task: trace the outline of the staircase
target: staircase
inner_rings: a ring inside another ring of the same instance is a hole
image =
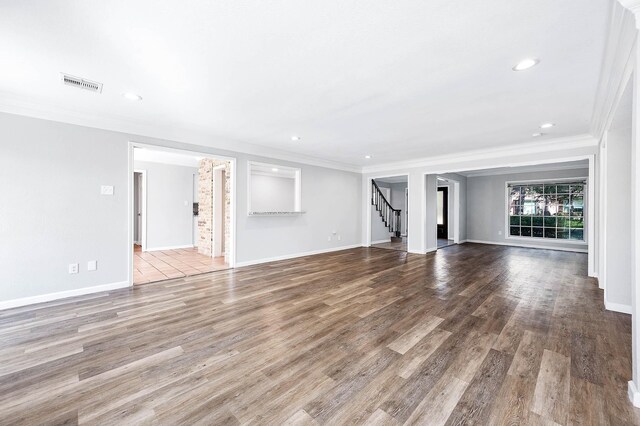
[[[384,224],[388,229],[391,234],[391,242],[402,242],[401,233],[401,209],[394,209],[385,197],[378,186],[375,181],[372,180],[372,204],[380,215],[381,218]]]

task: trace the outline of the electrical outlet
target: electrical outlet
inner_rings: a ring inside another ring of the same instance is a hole
[[[502,235],[502,231],[500,229],[498,232],[498,235]]]
[[[331,236],[332,235],[328,236],[328,241],[330,242],[332,240]]]
[[[97,269],[97,261],[93,260],[92,261],[88,261],[87,266],[87,270],[90,271],[96,271]]]
[[[112,196],[114,193],[114,187],[112,186],[106,185],[102,185],[101,188],[101,195]]]
[[[337,237],[338,241],[341,241],[341,235],[338,235]]]
[[[69,274],[77,274],[79,271],[79,264],[77,263],[71,263],[73,264],[69,264],[68,270]]]

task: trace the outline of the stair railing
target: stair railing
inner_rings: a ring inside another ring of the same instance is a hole
[[[401,210],[393,208],[380,189],[376,182],[372,180],[372,204],[379,213],[382,220],[387,228],[391,232],[397,237],[401,237]]]

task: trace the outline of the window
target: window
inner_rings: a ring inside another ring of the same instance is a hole
[[[508,201],[509,237],[543,238],[547,239],[584,241],[584,221],[585,181],[574,181],[570,182],[518,183],[507,183]]]

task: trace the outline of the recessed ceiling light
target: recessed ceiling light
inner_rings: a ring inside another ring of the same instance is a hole
[[[528,69],[538,64],[541,60],[533,58],[528,58],[521,61],[512,68],[515,71],[520,71]]]
[[[295,135],[291,137],[291,140],[295,142],[295,141],[299,141],[301,138],[298,136]]]
[[[555,126],[555,124],[550,122],[546,123],[544,123],[540,125],[540,128],[545,129],[547,129]]]
[[[365,155],[365,157],[363,158],[367,159],[371,159],[371,155]]]
[[[129,100],[134,101],[138,101],[142,100],[142,98],[141,96],[134,93],[128,92],[126,92],[122,94],[122,96]]]
[[[272,168],[272,170],[271,168],[272,172],[277,172],[280,170],[277,168]]]
[[[544,133],[536,133],[532,134],[532,137],[539,137],[544,135]]]

